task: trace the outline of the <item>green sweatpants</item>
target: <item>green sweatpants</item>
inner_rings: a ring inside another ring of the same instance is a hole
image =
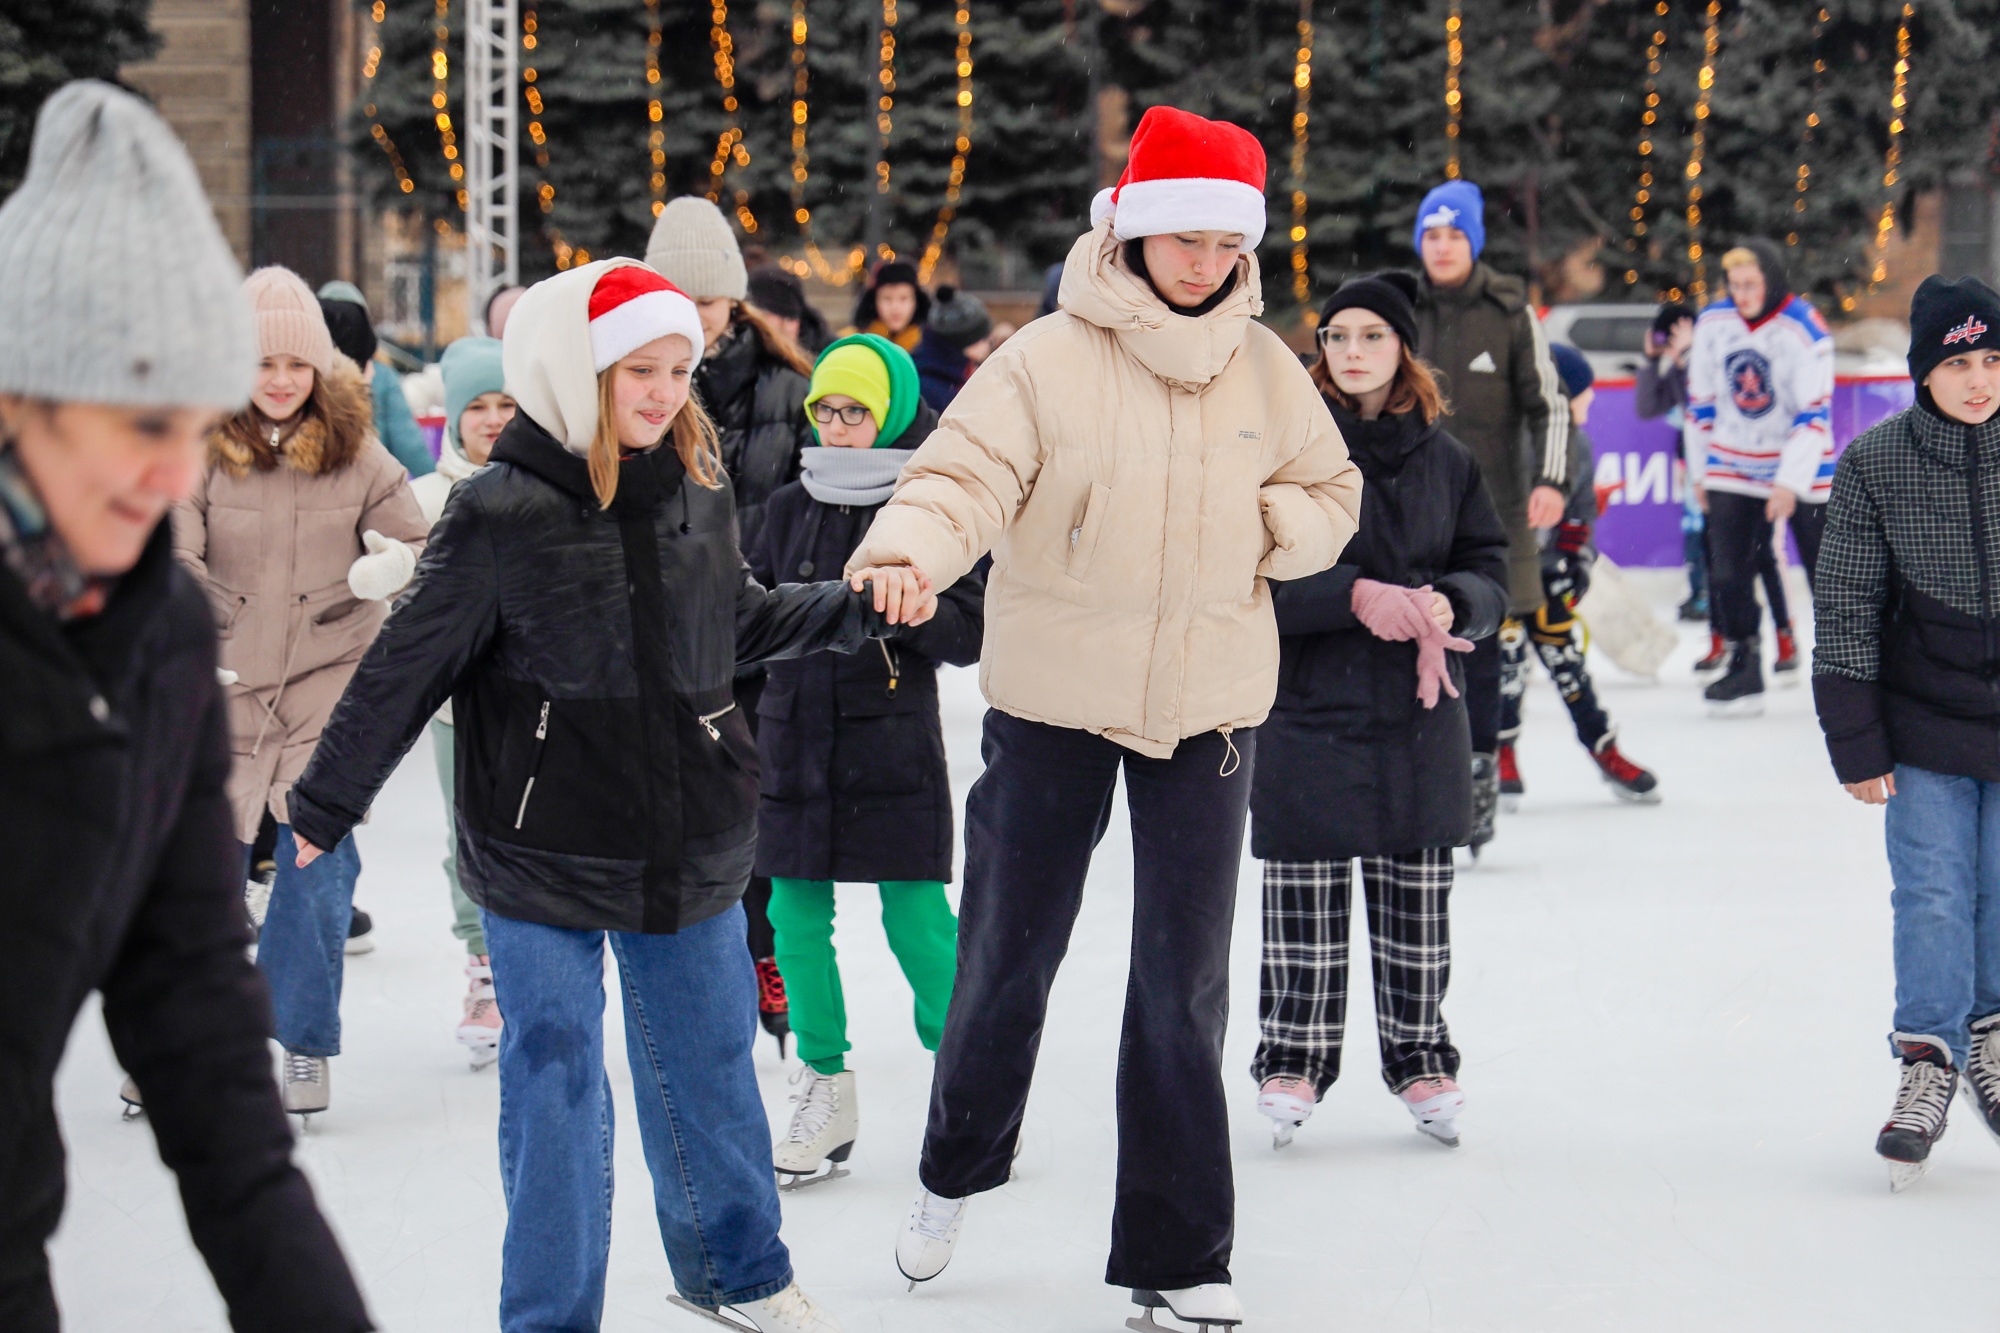
[[[831,882],[773,878],[769,915],[776,939],[776,958],[790,1004],[790,1021],[801,1059],[820,1074],[842,1073],[848,1049],[844,999],[833,940],[834,886]],[[884,931],[914,995],[914,1022],[925,1049],[935,1052],[940,1041],[955,977],[957,924],[941,882],[932,881],[879,883]]]
[[[443,866],[449,886],[454,915],[453,935],[466,944],[469,956],[483,956],[487,951],[479,910],[462,889],[457,870],[457,847],[455,813],[455,758],[453,725],[434,718],[430,726],[446,815],[446,855]]]

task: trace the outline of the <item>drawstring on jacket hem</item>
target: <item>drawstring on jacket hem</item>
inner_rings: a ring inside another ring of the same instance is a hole
[[[1241,767],[1241,754],[1234,745],[1232,736],[1233,726],[1219,727],[1219,733],[1225,741],[1226,753],[1218,772],[1220,777],[1230,777]]]

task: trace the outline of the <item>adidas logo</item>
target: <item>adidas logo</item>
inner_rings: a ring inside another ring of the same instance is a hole
[[[1497,364],[1489,351],[1483,351],[1469,363],[1468,370],[1474,372],[1497,373]]]
[[[1949,331],[1942,340],[1943,345],[1948,346],[1961,341],[1975,342],[1988,331],[1988,327],[1975,316],[1969,316],[1964,322]]]

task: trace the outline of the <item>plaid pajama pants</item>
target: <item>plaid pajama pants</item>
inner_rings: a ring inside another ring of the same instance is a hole
[[[1338,1076],[1347,1002],[1352,861],[1271,861],[1264,862],[1264,928],[1259,1047],[1251,1070],[1258,1083],[1279,1075],[1310,1078],[1321,1096]],[[1375,1004],[1384,1081],[1396,1093],[1420,1078],[1456,1075],[1460,1061],[1440,1011],[1450,967],[1448,900],[1454,874],[1452,849],[1439,848],[1360,859],[1372,951]]]

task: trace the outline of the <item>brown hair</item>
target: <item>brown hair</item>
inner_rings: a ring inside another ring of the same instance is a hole
[[[1400,343],[1399,363],[1384,410],[1387,414],[1400,414],[1417,410],[1426,424],[1451,411],[1430,365],[1414,355],[1407,343]],[[1344,410],[1358,413],[1358,402],[1336,385],[1327,367],[1325,350],[1321,344],[1316,358],[1309,368],[1310,378],[1323,394]]]
[[[667,431],[688,475],[697,483],[709,489],[719,488],[723,472],[718,431],[692,390]],[[588,474],[601,507],[608,509],[616,497],[622,449],[614,416],[613,377],[617,369],[615,364],[598,375],[598,422],[587,456]]]
[[[745,301],[734,302],[731,320],[732,325],[747,325],[754,330],[766,352],[772,357],[808,378],[813,374],[814,361],[799,345],[774,323],[772,315]]]
[[[313,370],[313,387],[295,414],[284,423],[271,423],[250,403],[217,425],[209,434],[209,461],[236,477],[277,469],[282,459],[269,440],[272,426],[280,426],[285,455],[295,467],[311,476],[333,472],[349,466],[360,454],[372,431],[372,403],[367,385],[354,363],[338,352],[330,375]]]

